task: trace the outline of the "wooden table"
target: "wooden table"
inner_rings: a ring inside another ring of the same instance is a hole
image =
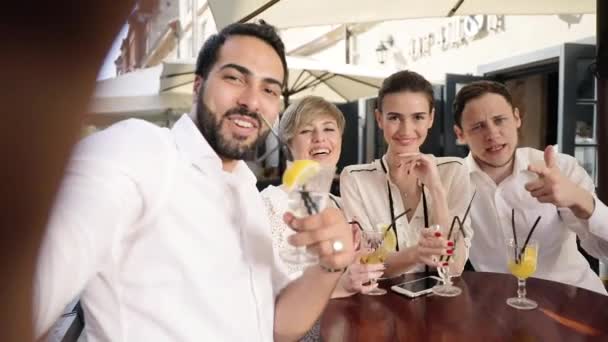
[[[464,291],[460,296],[448,298],[431,295],[412,299],[390,291],[385,296],[368,296],[359,294],[349,298],[331,300],[321,319],[321,335],[324,341],[497,341],[608,341],[608,297],[583,289],[555,282],[532,278],[527,281],[528,297],[538,302],[539,308],[529,311],[516,310],[505,303],[506,298],[516,295],[516,278],[507,274],[476,272],[466,272],[454,283]],[[406,279],[402,277],[384,285],[386,287]]]

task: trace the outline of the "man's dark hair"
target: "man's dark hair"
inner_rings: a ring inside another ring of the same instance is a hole
[[[427,97],[429,104],[429,113],[434,109],[434,92],[431,83],[418,73],[407,70],[403,70],[395,73],[386,78],[383,82],[378,94],[377,105],[379,111],[382,111],[383,101],[384,97],[389,94],[403,92],[403,91],[416,92],[421,92]]]
[[[212,67],[217,61],[220,49],[229,37],[237,35],[255,37],[265,42],[271,46],[279,56],[283,66],[284,74],[283,84],[285,87],[288,77],[288,72],[285,54],[285,48],[283,43],[276,31],[274,27],[262,21],[259,23],[234,23],[227,26],[217,33],[208,38],[202,47],[198,55],[197,60],[195,74],[200,76],[206,79]]]
[[[462,122],[462,114],[467,103],[472,100],[476,99],[486,94],[491,93],[497,94],[503,97],[512,108],[514,108],[512,97],[509,91],[503,84],[493,81],[481,80],[483,81],[476,81],[466,85],[458,92],[453,103],[454,120],[458,127],[462,128],[461,124]]]

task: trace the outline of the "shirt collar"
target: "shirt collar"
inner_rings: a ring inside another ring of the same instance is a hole
[[[381,157],[382,158],[377,160],[378,164],[378,168],[383,172],[385,176],[387,181],[391,184],[393,184],[393,183],[390,177],[390,171],[389,164],[387,159],[387,155],[386,153]]]
[[[211,164],[215,167],[222,168],[221,160],[217,154],[212,148],[203,136],[198,128],[192,120],[187,114],[183,114],[179,120],[177,120],[171,130],[175,138],[176,144],[181,154],[189,160],[194,166],[202,167]]]
[[[388,179],[389,177],[389,168],[386,154],[385,154],[381,157],[382,158],[378,160],[379,167],[386,175]]]
[[[525,152],[523,149],[517,148],[515,152],[514,162],[513,175],[515,176],[519,174],[519,173],[523,171],[527,171],[530,164],[530,161]]]
[[[171,130],[175,138],[176,144],[181,154],[187,158],[193,165],[200,169],[205,169],[211,166],[218,170],[222,170],[222,162],[220,158],[206,140],[188,114],[184,114],[174,125]],[[237,178],[246,180],[254,183],[258,181],[255,176],[244,161],[239,160],[231,173]]]
[[[478,174],[483,173],[483,171],[478,165],[473,156],[471,152],[470,151],[468,155],[465,159],[465,163],[470,174]]]
[[[240,160],[239,160],[236,165],[232,172],[232,176],[233,174],[237,180],[238,179],[246,181],[255,185],[257,183],[257,179],[255,175],[244,161]]]

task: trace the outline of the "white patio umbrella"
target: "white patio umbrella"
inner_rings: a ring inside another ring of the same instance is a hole
[[[108,123],[129,117],[138,117],[153,121],[170,121],[174,116],[189,111],[191,107],[195,65],[195,60],[164,62],[154,67],[136,71],[98,82],[89,112],[88,122],[100,124]],[[389,69],[376,69],[344,64],[326,63],[306,58],[296,57],[287,57],[289,72],[288,88],[283,95],[286,100],[309,95],[321,96],[332,102],[345,102],[376,95],[382,80],[394,71]]]
[[[327,63],[307,58],[287,56],[287,63],[290,72],[287,90],[283,96],[289,99],[301,97],[308,95],[315,95],[323,97],[332,102],[346,102],[358,99],[377,95],[378,90],[383,80],[396,70],[384,68],[372,68],[349,64],[345,64]]]
[[[181,61],[165,62],[150,68],[142,69],[109,79],[97,82],[97,86],[89,108],[89,114],[87,121],[94,124],[104,124],[130,117],[138,117],[153,121],[161,121],[170,120],[172,115],[189,111],[192,103],[192,83],[195,66],[194,60],[183,60]]]
[[[454,15],[495,14],[516,15],[530,15],[580,13],[596,13],[596,0],[433,0],[429,1],[411,0],[259,0],[207,0],[216,24],[219,30],[230,23],[240,21],[244,22],[262,19],[279,28],[326,25],[332,24],[358,23],[428,17],[444,17]]]

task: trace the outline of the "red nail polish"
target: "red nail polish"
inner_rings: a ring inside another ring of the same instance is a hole
[[[451,249],[446,251],[448,252],[447,253],[449,254],[453,254],[453,251],[455,250]]]
[[[438,237],[442,236],[441,235],[441,233],[439,232],[435,232],[435,236]]]
[[[450,247],[453,247],[454,245],[455,244],[451,241],[448,241],[447,245]]]

